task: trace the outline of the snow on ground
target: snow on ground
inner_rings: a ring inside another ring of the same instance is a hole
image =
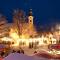
[[[60,60],[60,59],[49,59],[41,57],[32,56],[28,56],[23,54],[16,53],[12,53],[10,54],[2,60]]]
[[[27,47],[22,47],[22,48],[24,51],[26,55],[31,56],[33,55],[35,51],[40,52],[38,51],[44,50],[48,50],[47,46],[41,46],[35,49],[34,48],[30,49]]]
[[[8,55],[8,56],[3,59],[5,60],[60,60],[60,59],[50,59],[46,58],[39,56],[41,57],[34,56],[34,51],[37,51],[38,53],[42,50],[46,50],[47,51],[48,50],[47,46],[43,47],[45,46],[40,46],[39,48],[35,49],[34,48],[30,49],[27,47],[22,47],[22,49],[23,49],[25,54],[21,54],[20,52],[20,54],[16,53],[12,53]]]
[[[4,58],[3,60],[41,60],[39,58],[35,58],[31,56],[28,56],[23,54],[15,53],[11,53],[11,54]]]

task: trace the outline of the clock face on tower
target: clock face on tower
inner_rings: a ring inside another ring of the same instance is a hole
[[[33,16],[29,16],[28,18],[30,26],[31,25],[33,24]]]
[[[33,20],[33,16],[29,16],[28,20],[29,18],[29,20]]]

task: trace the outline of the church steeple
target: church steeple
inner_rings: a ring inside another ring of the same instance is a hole
[[[33,26],[33,18],[34,18],[32,14],[32,9],[29,10],[28,22],[30,27]]]

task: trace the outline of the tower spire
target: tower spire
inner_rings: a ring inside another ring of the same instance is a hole
[[[32,13],[32,9],[30,9],[29,12],[29,16],[30,16],[34,15]]]

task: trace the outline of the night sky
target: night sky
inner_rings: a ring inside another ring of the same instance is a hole
[[[18,8],[22,9],[27,13],[28,12],[30,8],[32,8],[34,17],[35,17],[34,22],[36,25],[36,26],[41,25],[48,25],[55,22],[60,22],[60,0],[0,0],[0,12],[7,17],[7,19],[10,23],[12,20],[12,14],[13,10]]]

